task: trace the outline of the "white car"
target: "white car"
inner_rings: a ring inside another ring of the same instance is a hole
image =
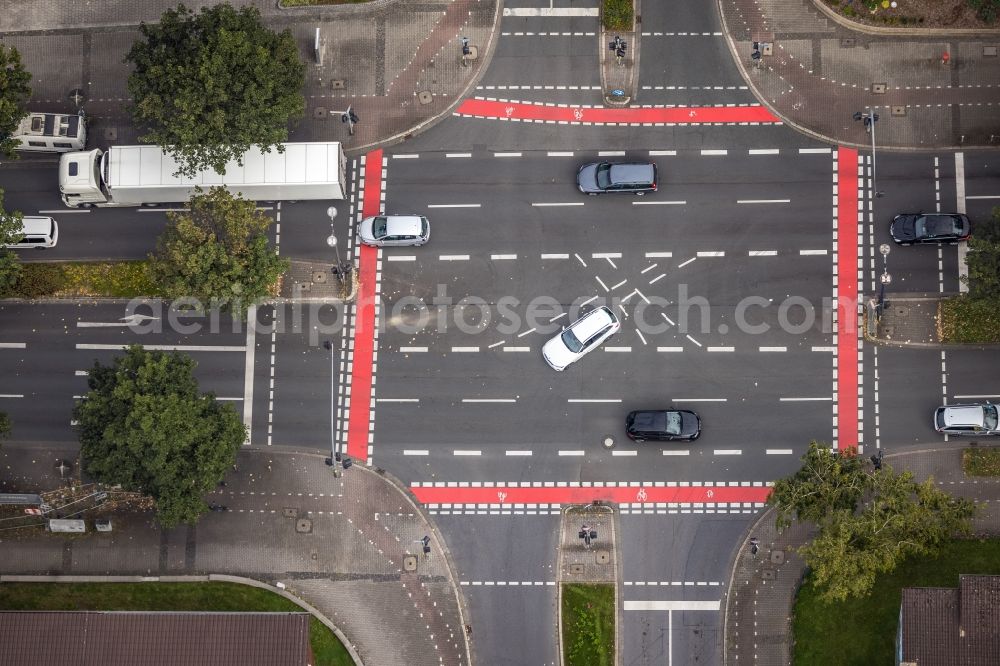
[[[543,358],[555,371],[561,371],[591,351],[620,329],[620,322],[614,313],[605,305],[586,314],[567,327],[558,335],[546,342],[542,349]]]
[[[420,246],[428,242],[430,233],[427,217],[412,215],[381,215],[363,219],[359,226],[359,234],[361,242],[367,245],[378,246]]]

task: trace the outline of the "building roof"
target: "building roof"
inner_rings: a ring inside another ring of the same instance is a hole
[[[263,613],[75,611],[0,611],[0,663],[27,666],[64,666],[68,664],[83,666],[241,666],[307,666],[313,662],[309,639],[309,613]]]
[[[995,666],[1000,654],[1000,576],[961,575],[959,588],[903,588],[900,614],[902,662],[916,663],[920,666]]]

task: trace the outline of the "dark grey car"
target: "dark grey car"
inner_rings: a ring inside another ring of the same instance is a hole
[[[693,441],[699,438],[701,433],[701,422],[699,417],[695,412],[688,410],[640,410],[629,413],[626,419],[626,433],[629,438],[635,441]]]
[[[581,192],[591,195],[614,192],[631,193],[642,195],[648,192],[655,192],[657,188],[657,169],[654,163],[623,163],[597,162],[584,165],[578,170],[577,181],[578,187]]]
[[[890,226],[890,235],[895,243],[900,245],[954,243],[968,239],[971,233],[971,223],[965,214],[921,213],[919,214],[900,214],[895,217]]]

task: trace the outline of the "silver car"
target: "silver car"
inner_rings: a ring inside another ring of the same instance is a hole
[[[546,342],[542,349],[543,358],[554,370],[561,371],[597,347],[620,329],[620,322],[614,313],[605,305],[586,314],[567,327],[558,335]]]
[[[934,426],[936,431],[942,434],[953,435],[1000,435],[1000,425],[998,425],[998,410],[996,405],[988,402],[977,404],[958,404],[941,406],[936,410],[934,418]]]
[[[359,236],[362,243],[373,246],[420,246],[428,242],[430,233],[427,217],[412,215],[381,215],[363,219],[359,226]]]

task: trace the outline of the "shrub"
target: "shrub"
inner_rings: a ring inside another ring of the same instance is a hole
[[[1000,12],[1000,0],[968,0],[968,5],[976,10],[977,16],[986,23],[991,24],[995,22]]]
[[[632,0],[603,0],[603,24],[606,29],[611,30],[631,30],[633,26],[633,17],[634,9]]]

